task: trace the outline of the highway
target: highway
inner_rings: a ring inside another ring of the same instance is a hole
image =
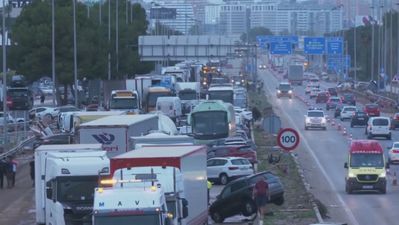
[[[297,97],[291,100],[287,98],[276,99],[275,94],[275,90],[279,81],[273,76],[269,70],[260,71],[260,78],[264,80],[266,92],[281,116],[282,116],[286,126],[289,126],[299,131],[302,139],[299,149],[296,152],[299,156],[302,165],[306,167],[309,182],[316,197],[320,199],[323,203],[328,202],[327,206],[331,212],[332,220],[348,223],[352,225],[369,225],[382,224],[391,225],[397,223],[397,212],[399,208],[398,194],[399,190],[398,186],[392,186],[392,182],[391,177],[388,177],[388,187],[387,194],[370,193],[364,194],[356,194],[348,195],[345,191],[345,173],[344,164],[348,158],[349,141],[347,136],[345,136],[334,126],[329,125],[326,131],[318,130],[304,130],[304,117],[308,107],[301,101]],[[365,139],[364,128],[350,128],[349,122],[338,122],[347,129],[348,134],[352,134],[353,139]],[[393,130],[392,141],[384,140],[379,140],[384,149],[394,141],[399,139],[399,132]],[[295,87],[294,94],[308,98],[304,93],[304,86],[300,87]],[[398,171],[399,166],[391,166],[390,172]],[[317,105],[311,100],[313,106],[318,106],[324,109],[325,105],[321,104]],[[333,86],[332,84],[327,84],[323,83],[322,87]],[[330,118],[334,118],[331,110],[328,114]],[[318,180],[312,183],[312,179]],[[363,107],[358,103],[359,108]]]

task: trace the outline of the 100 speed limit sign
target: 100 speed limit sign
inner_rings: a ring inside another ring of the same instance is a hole
[[[300,140],[299,133],[295,130],[291,128],[283,128],[285,129],[281,129],[277,136],[277,143],[279,147],[286,151],[293,151],[298,145]]]

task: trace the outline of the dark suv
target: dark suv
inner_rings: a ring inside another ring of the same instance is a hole
[[[368,115],[363,111],[356,111],[354,115],[353,115],[351,119],[351,123],[350,126],[353,127],[357,125],[362,126],[367,126],[368,119]]]
[[[8,88],[7,91],[7,105],[10,110],[28,110],[32,109],[34,102],[33,95],[30,89],[28,88]]]
[[[246,216],[250,216],[257,211],[256,205],[252,198],[253,188],[256,182],[263,177],[269,185],[270,198],[270,202],[271,202],[277,205],[282,205],[284,202],[284,190],[283,186],[280,181],[279,177],[270,172],[266,171],[249,176],[243,177],[231,182],[223,188],[220,195],[218,195],[216,200],[211,205],[209,209],[209,213],[212,219],[217,223],[221,223],[225,220],[223,219],[239,214]]]

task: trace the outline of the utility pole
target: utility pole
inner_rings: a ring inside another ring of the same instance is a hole
[[[72,0],[73,2],[73,53],[74,51],[73,55],[74,59],[73,58],[74,64],[74,83],[75,87],[74,91],[75,95],[75,106],[78,107],[79,107],[78,102],[78,87],[77,68],[77,52],[76,33],[76,0]]]
[[[8,125],[7,127],[8,122],[7,97],[7,77],[6,56],[6,36],[5,15],[5,0],[2,1],[3,4],[2,11],[2,53],[3,61],[2,59],[3,67],[3,83],[2,87],[3,95],[3,133],[4,135],[3,140],[3,144],[7,144],[7,135]]]
[[[102,25],[102,8],[103,0],[100,0],[99,3],[99,24]]]
[[[108,0],[108,46],[112,45],[111,44],[111,0]],[[108,80],[111,80],[111,55],[110,50],[111,52],[110,46],[108,49]]]
[[[390,67],[390,81],[392,81],[393,77],[393,44],[393,7],[392,3],[391,1],[390,18],[390,27],[389,31],[390,37],[389,36],[390,42],[390,49],[389,47],[390,55],[389,61]],[[390,91],[392,94],[392,86],[390,83]]]
[[[52,17],[52,75],[53,87],[52,89],[53,93],[53,97],[52,101],[54,108],[56,105],[56,89],[55,70],[55,0],[52,0],[52,4],[51,8],[52,12],[51,19]]]
[[[357,79],[357,34],[356,27],[357,29],[356,23],[357,7],[357,3],[358,2],[354,1],[354,33],[354,81],[356,85]]]
[[[370,21],[372,28],[371,47],[371,71],[371,77],[370,75],[372,82],[374,79],[374,65],[375,67],[374,59],[375,49],[374,51],[375,46],[374,45],[375,37],[374,32],[375,34],[374,27],[375,29],[374,18],[375,20],[374,11],[374,7],[375,9],[373,2],[370,4],[372,4],[370,8],[371,8],[371,10],[372,20]]]
[[[115,30],[116,35],[115,37],[116,41],[115,42],[116,60],[116,74],[120,73],[119,72],[119,0],[116,0],[116,4],[115,17],[116,21],[115,22],[116,29]]]

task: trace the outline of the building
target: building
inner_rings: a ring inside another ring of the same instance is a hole
[[[337,31],[342,29],[342,12],[341,8],[337,8],[332,5],[323,5],[285,2],[287,3],[275,4],[263,4],[263,3],[251,5],[250,28],[262,26],[270,29],[275,34],[285,34],[308,35],[323,35],[326,33]]]
[[[223,34],[229,34],[227,35],[236,34],[241,34],[247,32],[249,27],[249,21],[250,9],[246,6],[248,5],[244,4],[236,3],[238,4],[222,5],[220,9],[219,32]]]
[[[187,35],[194,25],[198,24],[199,22],[194,16],[193,6],[191,4],[178,2],[170,2],[166,1],[165,3],[161,3],[152,5],[147,11],[147,15],[149,15],[149,20],[151,29],[154,29],[157,22],[172,29],[180,32]]]

